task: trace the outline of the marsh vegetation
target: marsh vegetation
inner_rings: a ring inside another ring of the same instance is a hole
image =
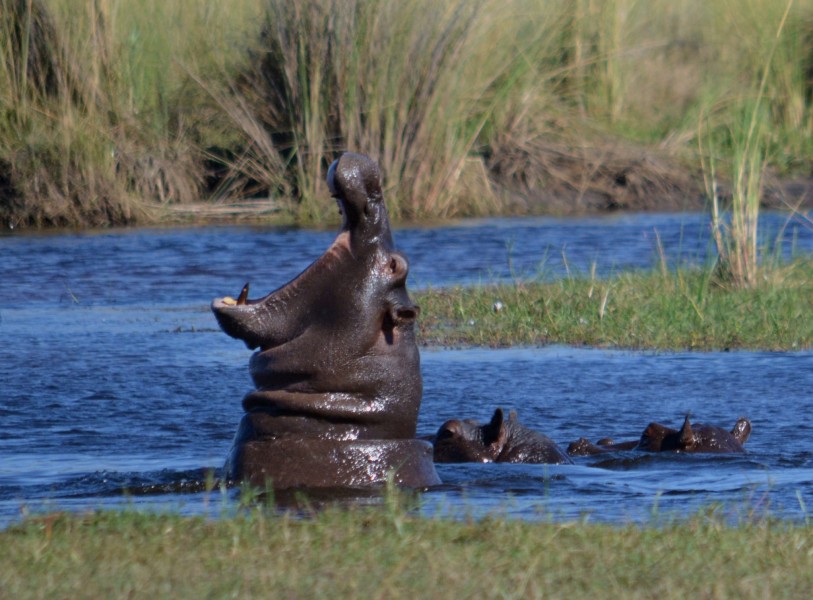
[[[701,205],[705,193],[701,169],[714,162],[713,182],[723,202],[750,185],[761,200],[771,195],[771,177],[804,174],[813,152],[810,73],[813,68],[813,2],[758,0],[701,1],[489,0],[445,2],[373,0],[290,2],[275,0],[129,2],[97,0],[79,6],[64,0],[0,0],[0,220],[4,227],[97,226],[167,219],[167,209],[205,200],[213,204],[237,198],[269,198],[281,217],[307,225],[333,214],[323,185],[325,166],[346,148],[368,153],[383,166],[391,211],[399,220],[530,212],[567,213],[610,208],[677,208]],[[741,177],[743,163],[763,178]],[[759,131],[759,146],[743,147]]]
[[[512,521],[495,517],[472,522],[414,517],[398,505],[366,510],[330,510],[305,518],[251,511],[249,515],[209,522],[203,519],[113,512],[74,516],[55,513],[0,532],[0,580],[9,598],[104,597],[280,597],[490,598],[605,597],[645,598],[726,597],[806,597],[813,583],[813,558],[809,525],[758,520],[731,527],[713,506],[683,523],[653,521],[653,526],[610,526],[576,522],[565,523]]]
[[[761,269],[759,279],[747,288],[719,281],[714,268],[625,272],[609,278],[575,276],[548,283],[520,282],[512,284],[449,288],[423,291],[415,296],[421,306],[420,339],[424,344],[447,346],[492,346],[560,344],[642,349],[679,350],[721,350],[744,349],[795,350],[813,347],[813,320],[808,312],[813,300],[813,260],[801,259],[788,264]]]

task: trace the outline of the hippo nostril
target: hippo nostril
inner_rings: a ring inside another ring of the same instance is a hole
[[[417,317],[417,310],[410,308],[399,308],[396,312],[397,321],[399,322],[414,321]]]
[[[450,430],[448,429],[441,429],[437,434],[436,436],[438,440],[448,439],[454,437],[454,433]]]

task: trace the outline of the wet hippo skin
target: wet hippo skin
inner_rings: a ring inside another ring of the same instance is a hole
[[[247,284],[237,298],[225,297],[212,301],[213,311],[223,331],[255,350],[248,367],[256,389],[243,398],[244,416],[238,428],[228,465],[231,476],[256,482],[269,477],[275,487],[364,485],[381,481],[389,470],[396,470],[395,479],[407,485],[419,486],[439,483],[431,459],[431,445],[414,437],[422,393],[419,355],[413,327],[420,311],[407,294],[408,260],[395,249],[381,187],[378,166],[365,155],[346,153],[331,165],[327,178],[330,190],[339,205],[344,220],[338,236],[324,254],[290,282],[261,298],[250,299]]]
[[[594,444],[585,438],[580,438],[568,446],[567,453],[572,456],[587,456],[627,450],[637,450],[653,452],[716,453],[732,453],[745,452],[744,445],[751,433],[751,425],[749,420],[745,418],[738,419],[733,428],[729,431],[719,427],[703,424],[692,425],[687,414],[681,429],[677,430],[654,422],[649,424],[638,440],[617,442],[605,437]]]
[[[749,420],[744,418],[738,419],[733,428],[729,431],[716,426],[701,424],[692,425],[687,414],[681,428],[677,430],[664,426],[658,423],[649,423],[635,449],[656,452],[715,453],[737,453],[745,452],[744,445],[751,433],[751,425]]]
[[[572,463],[569,457],[548,437],[521,424],[513,410],[505,420],[503,409],[497,408],[490,422],[483,426],[470,419],[463,420],[453,419],[442,424],[434,438],[434,461],[440,463],[479,462],[536,463],[555,464]]]
[[[609,438],[603,438],[599,440],[594,444],[585,438],[581,438],[569,444],[567,450],[567,454],[571,456],[588,456],[635,449],[640,441],[635,440],[620,442],[616,442]]]

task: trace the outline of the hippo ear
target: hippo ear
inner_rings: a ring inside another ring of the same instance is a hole
[[[741,444],[745,444],[751,433],[751,426],[750,422],[747,418],[741,417],[737,421],[731,431],[732,436]]]
[[[494,456],[496,458],[504,448],[507,437],[507,428],[505,424],[504,414],[502,408],[497,408],[490,422],[483,426],[483,440],[484,444]]]
[[[688,413],[685,418],[684,423],[679,432],[679,443],[681,448],[689,448],[694,445],[695,441],[695,437],[692,429]]]

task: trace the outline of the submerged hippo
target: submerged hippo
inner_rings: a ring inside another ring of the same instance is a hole
[[[414,439],[422,391],[419,354],[413,326],[420,311],[407,294],[408,260],[394,248],[377,165],[364,155],[346,153],[331,165],[327,177],[329,189],[339,205],[344,220],[338,236],[325,253],[289,283],[260,298],[250,300],[248,283],[237,297],[214,299],[212,309],[222,330],[255,350],[248,367],[256,389],[242,399],[246,413],[238,430],[228,465],[231,476],[259,481],[264,477],[272,478],[276,487],[307,485],[357,485],[384,478],[387,470],[400,466],[401,479],[408,484],[424,485],[438,482],[431,461],[431,445]]]
[[[476,421],[455,419],[447,421],[441,425],[434,438],[434,462],[493,462],[562,464],[572,462],[568,456],[551,440],[547,436],[526,427],[519,422],[515,411],[511,411],[506,421],[502,408],[497,408],[490,422],[480,426]]]
[[[692,425],[688,415],[679,431],[654,422],[649,424],[641,436],[636,449],[645,451],[658,452],[715,453],[732,453],[745,452],[744,445],[751,433],[751,425],[749,420],[745,418],[739,418],[730,431],[712,425],[698,424]]]
[[[616,442],[610,438],[603,438],[599,440],[594,444],[585,438],[581,438],[569,444],[567,450],[567,454],[571,456],[589,456],[599,454],[636,449],[639,440],[635,440],[620,442]]]

